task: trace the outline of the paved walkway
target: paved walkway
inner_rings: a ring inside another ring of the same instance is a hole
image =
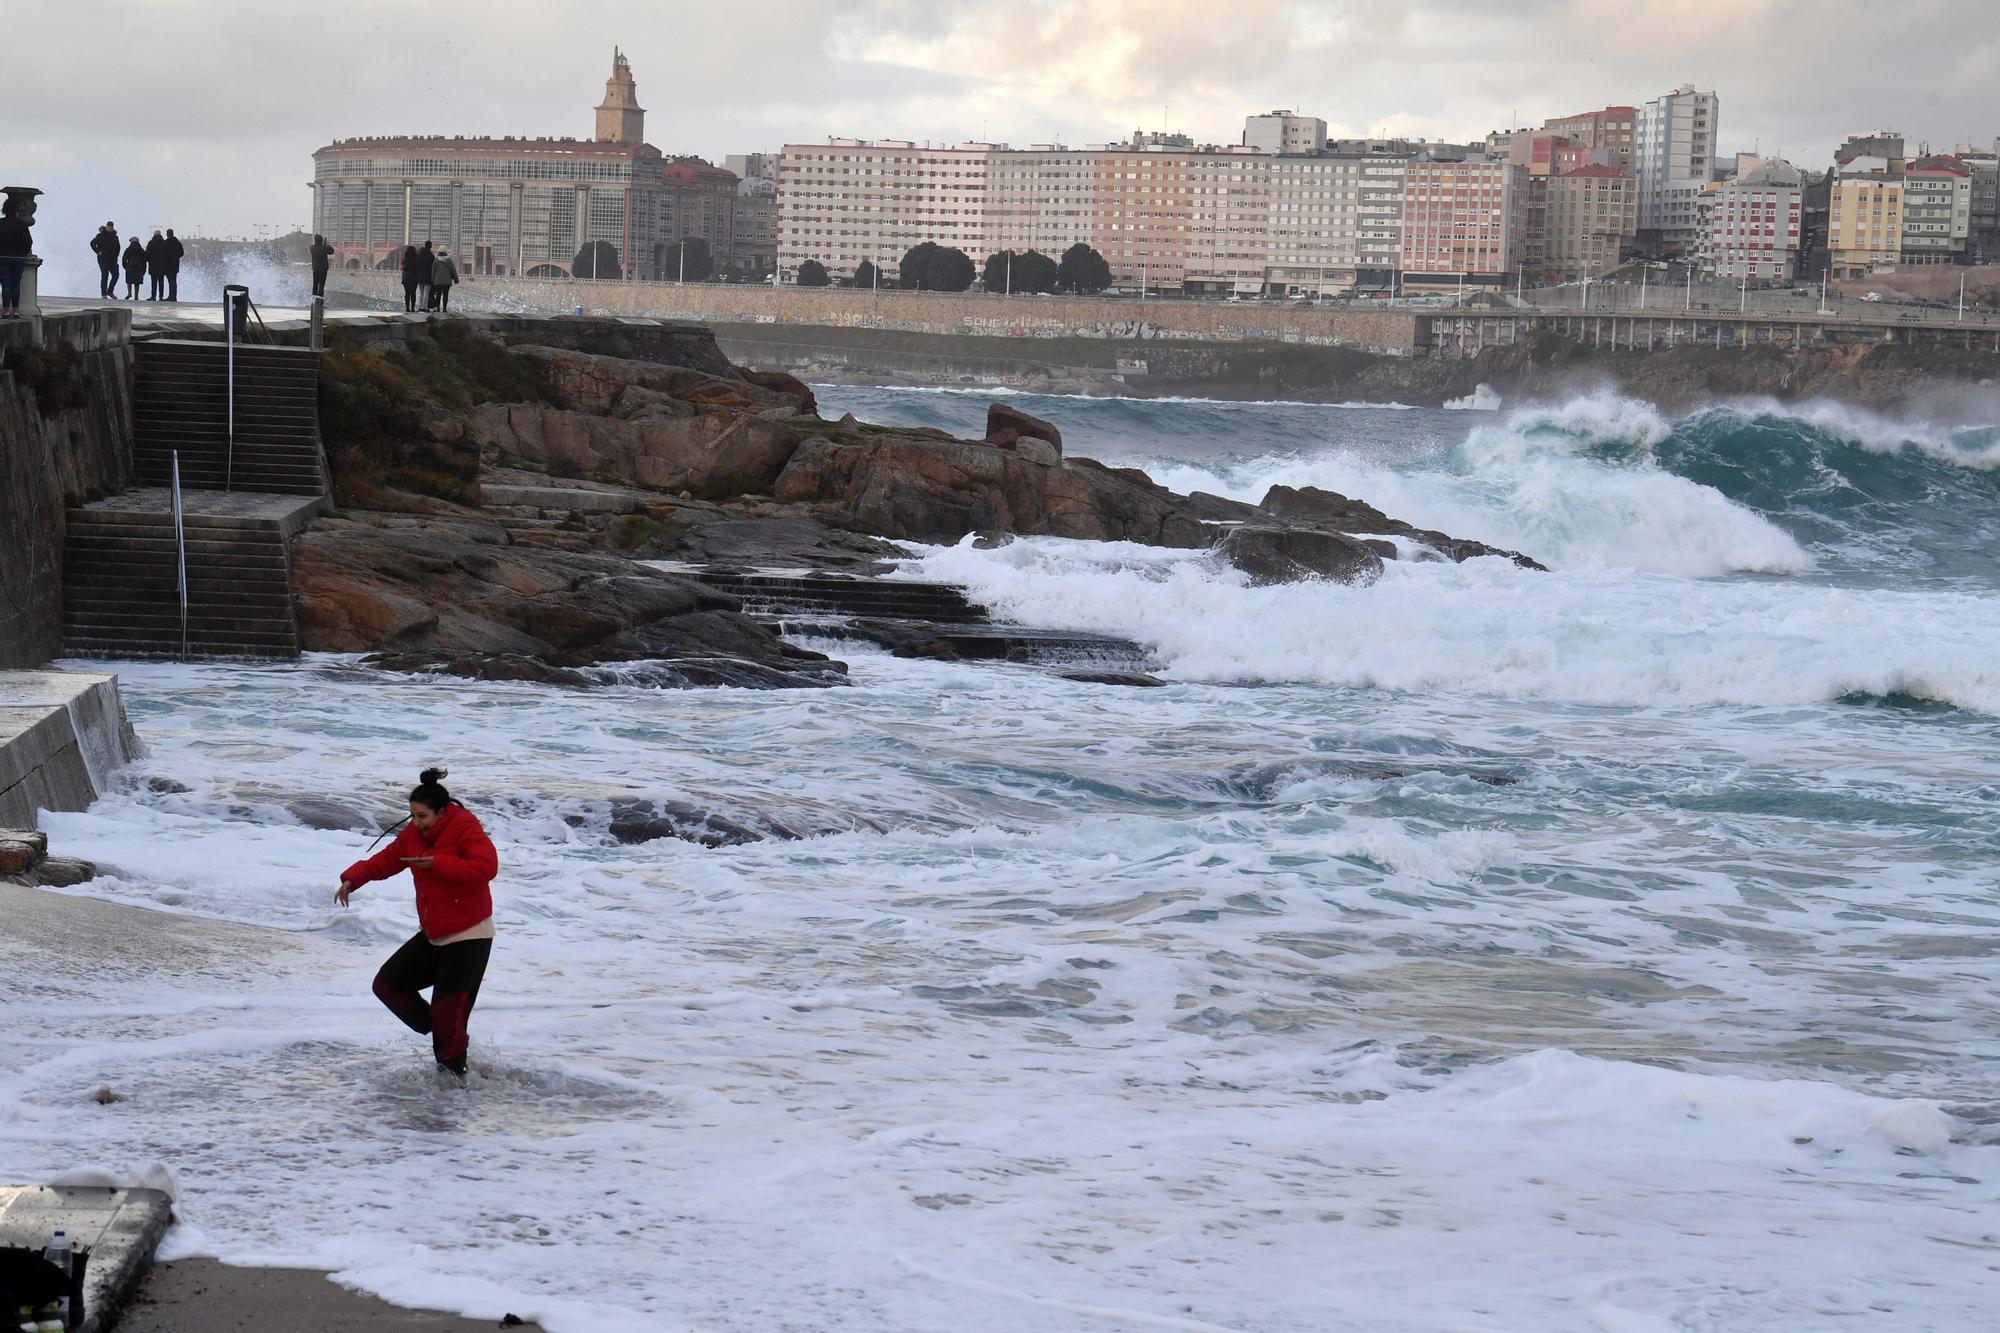
[[[134,332],[185,334],[211,337],[223,327],[223,309],[220,302],[163,302],[45,296],[39,299],[45,316],[103,309],[121,309],[131,311]],[[420,320],[428,316],[376,310],[329,306],[323,315],[327,324],[371,324],[393,319]],[[302,307],[258,305],[257,312],[271,330],[303,329],[310,323],[310,310]]]

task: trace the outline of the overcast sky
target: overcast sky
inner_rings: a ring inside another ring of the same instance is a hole
[[[287,0],[0,0],[11,53],[0,127],[0,181],[46,188],[37,249],[85,245],[97,221],[219,235],[307,222],[311,151],[338,136],[396,133],[589,135],[615,43],[631,58],[652,144],[711,157],[839,136],[1094,142],[1165,124],[1206,141],[1234,141],[1244,114],[1289,106],[1324,117],[1334,133],[1388,132],[1457,140],[1611,103],[1637,104],[1688,81],[1720,93],[1723,152],[1759,146],[1820,166],[1844,134],[1889,126],[1941,148],[2000,135],[2000,27],[1995,0],[1510,0],[1324,0],[1315,4],[1262,0],[770,0],[738,5],[676,0],[485,0],[465,5]]]

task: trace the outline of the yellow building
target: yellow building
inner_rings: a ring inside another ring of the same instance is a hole
[[[1835,277],[1864,278],[1874,269],[1898,264],[1903,238],[1904,181],[1883,171],[1849,169],[1836,177],[1832,184],[1828,229],[1832,273]]]

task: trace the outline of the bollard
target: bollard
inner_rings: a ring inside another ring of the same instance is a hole
[[[309,345],[312,351],[324,351],[324,297],[314,296],[310,312],[310,330]]]
[[[227,284],[224,288],[224,318],[235,339],[239,341],[247,340],[247,328],[249,297],[249,288],[241,284]]]

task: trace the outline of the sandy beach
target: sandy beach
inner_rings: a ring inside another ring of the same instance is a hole
[[[290,1333],[370,1333],[389,1329],[400,1333],[473,1333],[501,1327],[539,1330],[539,1324],[481,1320],[399,1307],[344,1289],[314,1270],[234,1267],[203,1258],[156,1264],[141,1284],[117,1326],[120,1333],[223,1333],[280,1328]]]

